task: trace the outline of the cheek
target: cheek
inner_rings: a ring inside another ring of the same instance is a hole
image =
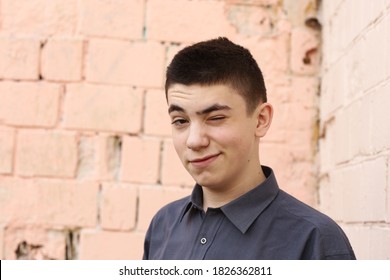
[[[243,142],[241,137],[235,132],[231,130],[219,130],[218,132],[214,134],[211,138],[214,143],[224,150],[229,153],[234,153],[239,149]]]
[[[230,154],[234,154],[239,158],[246,154],[250,153],[251,151],[254,138],[253,135],[242,129],[238,129],[222,131],[216,135],[218,144],[222,147],[229,151]]]
[[[180,133],[174,132],[172,138],[174,147],[178,155],[181,157],[184,152],[186,148],[186,140],[185,133]]]
[[[227,145],[239,145],[243,143],[247,139],[248,135],[247,131],[243,129],[238,126],[231,126],[229,127],[223,127],[213,132],[214,140],[215,138],[218,142],[223,143]]]

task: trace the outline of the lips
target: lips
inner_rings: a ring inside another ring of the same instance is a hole
[[[201,168],[206,167],[210,164],[216,159],[217,159],[220,154],[220,153],[216,154],[210,155],[200,158],[198,158],[191,160],[189,160],[189,163],[193,165],[194,167]]]

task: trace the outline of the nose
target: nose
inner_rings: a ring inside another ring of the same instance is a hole
[[[200,124],[196,124],[194,123],[190,125],[188,137],[186,143],[188,148],[192,150],[200,150],[205,147],[209,146],[209,139],[206,132],[204,127]]]

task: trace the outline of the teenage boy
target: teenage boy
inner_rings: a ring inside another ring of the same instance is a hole
[[[279,188],[272,168],[261,166],[259,155],[259,139],[265,135],[270,126],[273,114],[273,107],[267,102],[266,89],[261,71],[249,51],[225,38],[219,38],[198,43],[183,49],[176,55],[167,69],[165,89],[172,126],[173,145],[183,165],[196,182],[192,195],[171,203],[160,210],[152,220],[145,239],[144,250],[144,259],[355,259],[354,253],[346,236],[338,225],[328,217],[294,198]]]

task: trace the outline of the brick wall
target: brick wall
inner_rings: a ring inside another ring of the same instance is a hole
[[[390,139],[390,63],[390,1],[365,1],[345,0],[343,1],[323,1],[322,13],[323,29],[323,58],[320,111],[321,129],[320,152],[320,207],[341,223],[349,236],[358,258],[365,259],[390,259]]]
[[[264,72],[270,100],[276,110],[272,128],[261,144],[260,153],[262,162],[274,168],[279,182],[283,188],[311,205],[316,205],[316,179],[317,170],[315,162],[318,112],[317,108],[320,34],[316,27],[316,1],[310,0],[192,0],[0,0],[0,258],[107,259],[141,259],[144,235],[151,218],[162,205],[191,193],[193,181],[183,168],[176,155],[170,139],[170,127],[163,89],[165,68],[176,52],[185,46],[194,42],[219,36],[226,36],[250,49]],[[386,173],[388,158],[376,156],[365,164],[373,168],[378,164]],[[372,110],[379,104],[379,86],[376,99],[372,99]],[[384,124],[377,124],[376,133],[383,133]],[[376,149],[388,144],[378,141]],[[369,94],[361,97],[370,98],[375,94]],[[352,164],[349,168],[360,168]]]

